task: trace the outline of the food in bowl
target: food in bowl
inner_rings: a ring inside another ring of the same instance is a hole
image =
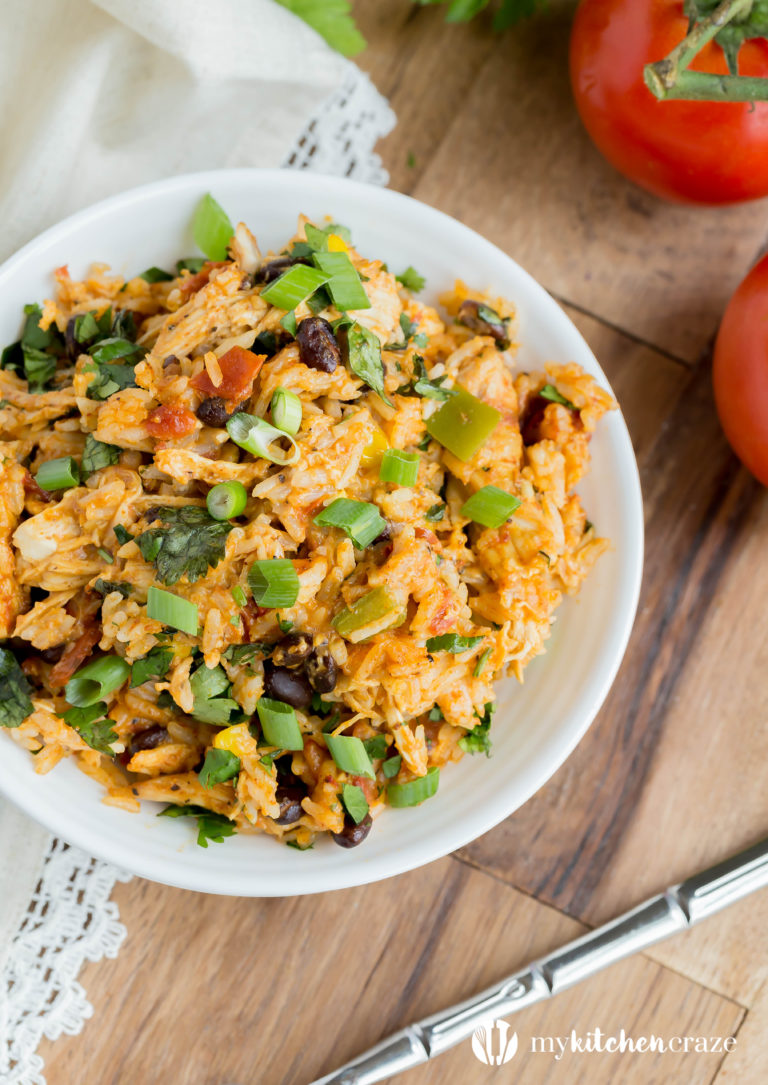
[[[411,267],[397,277],[379,260],[360,256],[343,226],[301,221],[283,252],[263,255],[244,223],[233,230],[215,200],[204,198],[195,233],[210,259],[181,260],[173,273],[153,267],[128,281],[97,264],[81,282],[59,267],[55,298],[26,308],[21,339],[4,350],[0,372],[1,504],[0,725],[33,754],[40,773],[67,756],[105,788],[104,802],[136,812],[142,799],[168,804],[162,815],[196,817],[199,843],[258,830],[302,850],[324,833],[346,848],[362,843],[383,806],[415,806],[436,794],[441,768],[465,755],[490,753],[495,679],[506,671],[521,679],[525,665],[543,650],[562,594],[575,592],[608,543],[596,534],[574,489],[588,468],[590,435],[613,399],[576,364],[548,365],[545,373],[515,372],[515,311],[511,303],[457,284],[441,301],[443,314],[416,299],[424,281]]]

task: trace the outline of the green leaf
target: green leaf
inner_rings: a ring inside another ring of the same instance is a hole
[[[88,432],[81,461],[81,471],[84,478],[99,469],[118,463],[121,450],[118,446],[98,441],[92,434]]]
[[[94,379],[89,383],[86,394],[89,399],[100,401],[105,400],[115,393],[129,387],[136,387],[134,366],[120,363],[98,365],[94,362],[86,364],[83,368],[83,372],[96,374]]]
[[[214,748],[210,748],[206,753],[204,763],[198,774],[201,785],[208,790],[216,784],[230,780],[239,773],[241,766],[240,759],[234,754],[229,751]]]
[[[571,410],[575,411],[579,409],[569,400],[565,397],[551,384],[545,384],[538,394],[543,398],[550,401],[564,406]]]
[[[116,753],[112,748],[112,744],[119,741],[119,737],[114,729],[115,721],[109,718],[103,718],[107,708],[106,702],[100,701],[87,707],[78,707],[72,708],[60,715],[62,719],[79,734],[84,741],[93,749],[114,758]]]
[[[446,505],[441,502],[430,507],[425,514],[425,519],[431,522],[438,522],[443,520],[445,512]]]
[[[444,634],[426,639],[426,649],[428,653],[444,652],[452,654],[460,654],[474,648],[484,640],[483,636],[466,637],[456,634]]]
[[[347,812],[356,824],[360,824],[369,812],[369,805],[362,790],[359,786],[346,783],[342,786],[342,791],[341,796],[343,804]]]
[[[57,367],[56,358],[47,352],[25,346],[22,342],[22,349],[24,364],[24,372],[28,381],[30,393],[43,391],[55,374]]]
[[[129,596],[133,589],[131,584],[127,582],[119,582],[98,578],[95,582],[93,586],[96,591],[103,596],[114,591],[119,591],[124,598]]]
[[[194,699],[191,715],[200,721],[214,725],[223,726],[227,725],[233,712],[238,712],[240,706],[235,700],[227,696],[218,695],[228,693],[231,687],[225,671],[220,665],[210,669],[202,663],[190,677],[190,685]]]
[[[153,647],[145,657],[136,660],[132,665],[131,672],[130,689],[141,685],[152,677],[162,678],[166,675],[170,667],[174,654],[172,650],[160,647]]]
[[[141,273],[138,277],[151,284],[162,282],[172,281],[174,277],[171,273],[157,267],[153,266]]]
[[[484,707],[484,713],[477,725],[466,733],[459,741],[459,747],[470,754],[483,753],[489,758],[491,751],[490,728],[496,704],[492,702],[487,702]]]
[[[446,378],[445,374],[432,381],[428,376],[422,357],[418,355],[413,355],[414,375],[411,381],[404,384],[396,390],[396,394],[407,396],[418,396],[435,400],[439,402],[444,402],[453,396],[457,394],[457,390],[441,387]]]
[[[487,7],[489,0],[451,0],[446,15],[446,22],[465,22],[471,20],[474,16]]]
[[[0,727],[16,728],[34,711],[31,699],[31,688],[22,670],[13,653],[8,648],[0,648]]]
[[[217,814],[199,806],[193,805],[184,806],[170,805],[156,816],[177,817],[196,817],[198,830],[197,844],[202,847],[207,848],[209,840],[215,842],[222,842],[226,838],[236,834],[236,828],[225,815]]]
[[[377,735],[374,737],[364,741],[365,748],[368,754],[371,759],[382,759],[386,754],[388,747],[386,736],[382,735]]]
[[[396,276],[396,280],[403,286],[413,292],[418,293],[425,287],[425,278],[418,273],[412,266],[408,266],[404,271]]]
[[[255,661],[257,656],[264,656],[269,655],[273,646],[268,644],[254,643],[248,644],[232,645],[223,652],[225,659],[235,665],[252,665]]]
[[[394,778],[398,773],[400,769],[402,760],[402,756],[399,754],[387,759],[382,766],[383,775],[388,779]]]
[[[192,274],[195,274],[201,270],[207,261],[205,257],[192,257],[178,260],[176,264],[177,275],[181,275],[182,271],[187,270]]]
[[[353,57],[360,53],[368,44],[358,29],[351,13],[351,5],[349,0],[275,0],[282,6],[301,18],[325,39],[330,46],[347,57]]]
[[[224,555],[227,537],[234,525],[227,521],[217,521],[210,516],[206,509],[192,505],[186,506],[153,509],[153,518],[161,520],[165,526],[160,528],[150,528],[135,538],[145,560],[154,563],[159,580],[166,585],[173,585],[185,575],[190,583],[194,583],[206,575],[209,568],[215,568]]]
[[[378,393],[385,403],[392,405],[384,390],[384,370],[381,355],[381,345],[377,336],[358,323],[354,323],[347,328],[341,340],[345,350],[347,363],[352,372]]]

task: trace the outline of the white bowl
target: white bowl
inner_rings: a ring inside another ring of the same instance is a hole
[[[493,757],[468,756],[443,770],[438,795],[419,808],[383,811],[362,847],[347,851],[325,840],[303,853],[260,836],[239,836],[201,850],[195,843],[192,821],[155,817],[158,807],[146,803],[138,815],[101,804],[102,789],[68,762],[44,776],[35,774],[31,755],[3,735],[0,762],[0,791],[32,817],[72,844],[150,880],[206,892],[250,896],[298,895],[363,884],[415,868],[467,844],[516,810],[556,771],[588,728],[607,694],[623,656],[636,608],[642,569],[643,525],[640,485],[631,443],[622,415],[616,411],[601,422],[593,442],[593,467],[580,489],[588,515],[612,542],[577,597],[562,604],[547,652],[527,668],[525,684],[502,682],[493,730]],[[521,365],[576,361],[607,387],[607,380],[581,335],[547,292],[497,247],[446,215],[395,192],[307,172],[270,170],[225,170],[186,175],[147,185],[98,203],[41,234],[0,268],[0,345],[17,338],[23,304],[52,295],[52,269],[66,263],[76,279],[96,260],[133,275],[150,265],[171,267],[176,258],[196,253],[189,226],[196,202],[210,190],[235,221],[246,221],[264,249],[281,247],[294,231],[300,211],[317,220],[328,214],[351,228],[356,246],[366,255],[383,258],[395,272],[413,264],[427,279],[426,300],[432,301],[457,278],[512,299],[520,311]]]

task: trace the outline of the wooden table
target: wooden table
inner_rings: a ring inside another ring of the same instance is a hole
[[[409,0],[357,0],[358,14],[371,46],[360,60],[396,110],[400,123],[381,149],[394,186],[465,221],[509,252],[556,296],[589,341],[613,383],[629,424],[642,474],[647,526],[647,551],[642,600],[627,656],[606,705],[573,755],[543,790],[503,824],[460,852],[423,869],[377,885],[299,900],[245,900],[201,896],[134,880],[114,893],[129,934],[117,961],[87,966],[81,979],[97,1011],[82,1034],[43,1048],[49,1085],[304,1085],[400,1025],[466,995],[673,881],[761,837],[768,829],[768,680],[768,498],[732,456],[717,426],[710,388],[709,349],[725,300],[766,243],[768,205],[703,211],[665,205],[625,182],[596,154],[581,129],[569,96],[566,60],[569,12],[559,7],[522,29],[496,38],[484,23],[446,27],[440,9],[413,7]],[[521,1051],[506,1069],[492,1070],[477,1062],[467,1044],[398,1082],[458,1085],[503,1079],[557,1085],[661,1082],[763,1084],[768,1063],[768,895],[764,894],[516,1019]],[[565,1036],[599,1027],[608,1034],[738,1036],[733,1053],[566,1055],[561,1061],[528,1052],[530,1036]]]

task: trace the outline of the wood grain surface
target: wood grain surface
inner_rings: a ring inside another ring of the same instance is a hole
[[[554,3],[537,21],[498,38],[482,18],[468,26],[445,26],[441,11],[402,0],[359,0],[355,6],[371,46],[360,60],[397,112],[399,124],[380,149],[394,186],[456,216],[501,245],[556,295],[594,349],[618,394],[639,459],[645,503],[647,546],[642,599],[627,656],[603,711],[570,759],[540,792],[503,824],[454,856],[380,885],[298,900],[245,900],[199,896],[134,880],[114,892],[129,937],[116,961],[87,965],[81,979],[97,1011],[81,1035],[42,1047],[49,1085],[305,1085],[400,1025],[457,1000],[670,883],[768,832],[768,790],[765,786],[768,722],[768,498],[737,463],[720,434],[711,399],[709,349],[724,301],[767,241],[768,204],[715,210],[667,206],[634,188],[603,162],[582,132],[568,92],[566,56],[570,5]],[[528,1085],[764,1084],[768,1059],[768,897],[757,895],[695,930],[515,1018],[521,1049],[509,1067],[482,1067],[466,1044],[396,1084],[484,1085],[486,1081],[523,1081]],[[731,1054],[533,1054],[530,1038],[585,1033],[598,1027],[608,1033],[737,1037]]]

